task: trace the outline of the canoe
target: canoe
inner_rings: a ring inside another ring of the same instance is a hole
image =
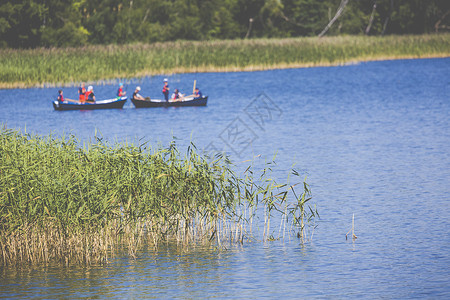
[[[54,109],[59,111],[74,110],[84,110],[105,109],[118,108],[122,108],[127,100],[127,97],[120,97],[122,98],[117,98],[102,100],[97,101],[93,103],[91,102],[86,102],[82,103],[78,102],[72,102],[64,101],[62,104],[57,101],[53,101],[53,105]]]
[[[204,96],[200,98],[188,97],[187,97],[179,101],[173,101],[171,100],[167,101],[158,99],[144,100],[140,100],[131,98],[132,103],[134,104],[136,108],[153,107],[169,107],[173,106],[177,107],[182,106],[206,106],[207,104],[208,96]]]

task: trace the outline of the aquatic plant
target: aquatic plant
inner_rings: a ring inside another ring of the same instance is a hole
[[[211,159],[198,153],[192,143],[183,156],[173,140],[167,148],[152,148],[146,143],[138,144],[118,143],[111,145],[97,137],[95,143],[80,144],[75,136],[61,137],[48,136],[42,137],[2,128],[0,132],[0,264],[6,265],[23,262],[33,263],[55,261],[66,263],[77,263],[106,262],[115,251],[125,251],[132,257],[143,247],[156,247],[163,242],[174,242],[186,245],[194,243],[209,243],[223,249],[227,243],[242,243],[247,239],[257,238],[252,233],[253,219],[258,217],[257,208],[260,204],[267,210],[264,240],[270,240],[274,236],[270,229],[270,216],[276,211],[282,215],[282,222],[304,241],[305,235],[303,219],[318,216],[316,211],[305,212],[309,191],[306,184],[303,193],[289,202],[288,194],[295,189],[293,185],[277,183],[268,177],[270,166],[264,169],[257,181],[253,176],[252,167],[248,168],[243,177],[236,175],[229,157],[219,154]]]
[[[75,48],[45,48],[24,50],[0,49],[0,88],[25,87],[51,85],[55,86],[78,85],[80,81],[101,83],[105,80],[163,74],[196,72],[235,71],[247,71],[280,68],[306,67],[345,64],[346,62],[406,58],[443,57],[450,56],[450,34],[392,36],[352,36],[293,38],[207,41],[201,42],[183,41],[147,44],[112,45],[106,46],[90,46]]]

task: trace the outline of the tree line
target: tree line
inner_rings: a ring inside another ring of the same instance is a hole
[[[22,48],[80,46],[92,44],[119,44],[139,42],[148,43],[181,40],[236,39],[266,37],[289,37],[350,34],[382,35],[389,34],[417,34],[450,31],[450,13],[448,0],[259,0],[60,0],[3,0],[0,6],[0,48]]]

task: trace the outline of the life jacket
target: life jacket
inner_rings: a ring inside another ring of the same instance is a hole
[[[85,97],[84,101],[89,100],[89,95],[93,92],[89,91],[86,91],[84,95]]]
[[[174,100],[182,98],[180,96],[180,92],[175,93],[173,94],[173,98],[172,99]]]
[[[86,93],[86,89],[84,88],[80,88],[79,91],[79,100],[80,102],[84,102],[86,98],[85,93]]]
[[[163,89],[162,90],[162,91],[164,94],[168,92],[168,85],[164,85]]]

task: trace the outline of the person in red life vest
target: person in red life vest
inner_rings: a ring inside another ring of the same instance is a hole
[[[126,91],[123,90],[123,83],[120,83],[119,86],[119,88],[117,92],[117,97],[119,97],[119,98],[124,96],[126,95]]]
[[[58,95],[57,99],[59,103],[60,103],[64,102],[63,91],[61,90],[58,91]]]
[[[86,101],[89,102],[95,102],[95,97],[94,93],[93,88],[92,86],[89,86],[87,91],[85,95],[86,97]]]
[[[169,99],[169,87],[167,78],[165,78],[164,81],[164,88],[163,86],[162,92],[164,95],[166,101],[170,100]]]
[[[85,94],[86,92],[85,83],[82,83],[79,89],[78,88],[79,100],[80,102],[84,102],[86,98]]]
[[[184,98],[184,94],[181,94],[178,89],[175,89],[175,90],[172,96],[172,100],[175,101],[181,101],[182,99],[183,96]]]
[[[90,85],[85,93],[85,101],[87,101],[90,94],[92,90],[91,88],[93,87],[91,86]]]

